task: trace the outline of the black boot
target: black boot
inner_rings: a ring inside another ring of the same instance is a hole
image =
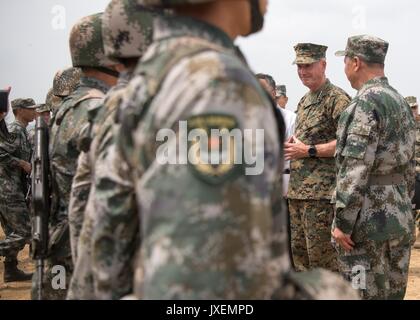
[[[6,260],[4,263],[4,281],[5,283],[9,282],[28,281],[32,279],[32,273],[28,274],[24,272],[17,268],[17,264],[18,264],[17,260]]]

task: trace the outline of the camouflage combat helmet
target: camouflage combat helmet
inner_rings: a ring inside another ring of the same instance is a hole
[[[73,27],[70,33],[70,39],[69,41],[73,67],[108,67],[116,64],[116,62],[106,57],[104,52],[102,34],[102,13],[95,14],[85,17],[78,21]]]
[[[82,72],[80,68],[69,68],[67,69],[61,70],[57,72],[54,78],[53,85],[53,95],[61,97],[65,97],[69,95],[73,92],[80,81],[81,75],[82,77]]]
[[[138,4],[148,6],[171,7],[175,7],[180,5],[193,4],[200,4],[213,2],[217,0],[136,0]],[[250,34],[256,33],[261,30],[264,24],[264,16],[260,9],[260,5],[259,0],[248,0],[251,6],[251,30]]]
[[[57,96],[53,94],[53,88],[51,88],[48,92],[45,100],[45,104],[49,109],[49,110],[53,111],[57,109],[59,109],[58,108],[62,101],[62,98]]]
[[[159,12],[141,5],[132,0],[112,0],[105,10],[102,19],[102,34],[105,53],[107,57],[116,59],[123,58],[138,58],[142,56],[152,41],[153,35],[153,17]]]

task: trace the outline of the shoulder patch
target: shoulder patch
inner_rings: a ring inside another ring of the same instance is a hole
[[[237,120],[233,116],[222,114],[207,114],[190,117],[187,121],[188,135],[188,164],[194,175],[208,184],[216,185],[221,184],[229,180],[233,180],[244,170],[242,164],[243,155],[242,150],[243,138],[240,130],[234,130],[239,128]]]

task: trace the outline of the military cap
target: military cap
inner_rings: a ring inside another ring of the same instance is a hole
[[[37,104],[36,107],[36,112],[38,113],[49,112],[51,111],[49,106],[46,104]]]
[[[118,59],[127,58],[140,58],[144,53],[151,43],[153,39],[153,24],[154,16],[162,12],[157,9],[148,8],[139,4],[132,0],[112,0],[108,5],[102,17],[102,34],[104,45],[105,55],[110,58]]]
[[[79,83],[82,76],[82,70],[79,68],[75,68],[71,67],[73,68],[69,68],[62,70],[58,71],[55,75],[53,82],[53,94],[60,97],[65,97],[71,94]]]
[[[26,99],[16,99],[11,102],[11,105],[13,110],[21,108],[24,109],[36,109],[36,104],[34,100],[29,98],[24,98]]]
[[[406,97],[405,99],[407,103],[408,103],[410,107],[417,107],[418,105],[417,98],[413,96],[408,96],[410,97]]]
[[[277,86],[276,87],[276,96],[278,97],[283,96],[287,96],[287,92],[286,87],[285,85],[279,85]]]
[[[311,64],[321,60],[321,59],[326,58],[326,52],[328,48],[327,46],[309,43],[298,43],[294,48],[294,49],[296,53],[296,58],[293,64]]]
[[[347,46],[345,50],[336,52],[336,56],[360,57],[367,62],[374,63],[379,63],[383,64],[389,47],[389,43],[377,37],[366,35],[359,35],[348,38]]]
[[[95,14],[85,17],[79,20],[71,29],[69,43],[73,67],[108,67],[117,64],[116,62],[105,56],[103,45],[102,30],[102,13]]]

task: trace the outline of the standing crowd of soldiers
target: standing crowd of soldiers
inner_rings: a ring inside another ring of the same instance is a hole
[[[326,78],[326,46],[302,42],[295,46],[298,76],[309,91],[299,102],[296,114],[286,109],[288,99],[285,85],[278,86],[269,74],[253,74],[234,39],[261,31],[268,0],[223,1],[216,0],[112,0],[104,12],[84,17],[73,26],[70,35],[71,68],[58,72],[44,104],[38,105],[31,99],[15,99],[11,104],[16,121],[7,128],[1,112],[0,155],[0,221],[7,238],[0,242],[1,255],[5,256],[4,282],[33,280],[33,298],[52,299],[121,299],[129,296],[141,299],[359,299],[403,299],[406,291],[411,248],[415,241],[415,197],[417,146],[420,142],[417,100],[413,97],[404,99],[389,83],[383,71],[389,43],[376,37],[366,35],[350,37],[345,50],[335,54],[344,58],[346,76],[357,93],[354,99]],[[31,215],[27,202],[27,177],[34,173],[31,147],[41,151],[39,137],[31,138],[25,127],[36,118],[36,112],[48,125],[48,200],[48,243],[44,276],[26,274],[17,268],[17,255],[31,240]],[[242,138],[243,150],[253,150],[263,162],[262,174],[248,175],[249,164],[237,160],[238,140],[230,139],[227,149],[236,156],[224,158],[223,163],[209,164],[206,157],[225,148],[224,137],[205,136],[214,130],[222,132],[264,130],[264,140]],[[65,270],[64,286],[56,286],[57,265]],[[179,161],[159,162],[163,144],[165,155]],[[194,152],[204,141],[210,150]],[[182,139],[188,140],[188,151],[181,144]],[[162,132],[175,132],[162,139]]]

